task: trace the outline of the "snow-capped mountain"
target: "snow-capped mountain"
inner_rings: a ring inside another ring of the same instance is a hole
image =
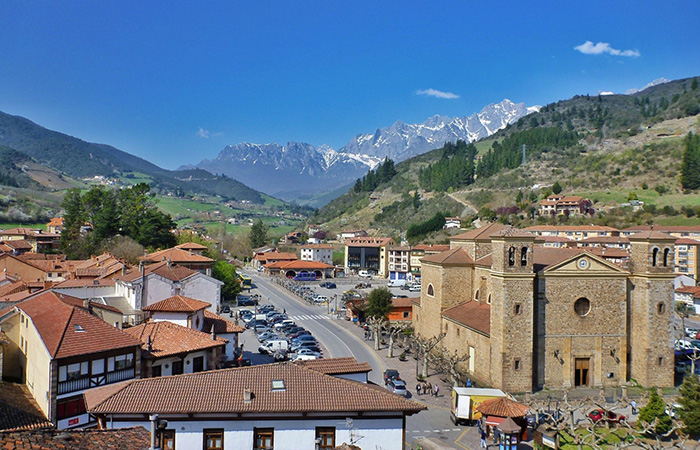
[[[372,134],[359,134],[339,151],[346,153],[364,154],[381,158],[388,157],[398,162],[442,146],[446,142],[460,139],[470,142],[475,141],[488,136],[528,114],[540,110],[537,106],[528,108],[522,103],[516,104],[507,99],[499,103],[486,106],[481,112],[465,117],[457,117],[453,118],[436,115],[419,124],[408,124],[398,121],[390,127],[378,129]]]
[[[398,162],[442,146],[446,142],[460,140],[471,142],[488,136],[528,114],[539,110],[539,106],[527,107],[522,103],[516,104],[506,99],[499,103],[488,105],[480,112],[469,116],[452,118],[436,115],[419,124],[408,124],[398,121],[389,127],[377,129],[373,134],[359,134],[338,151],[326,145],[318,147],[306,143],[290,142],[286,145],[242,143],[225,147],[214,160],[205,160],[194,166],[218,174],[222,173],[254,188],[286,200],[294,200],[302,196],[336,189],[355,180],[374,167],[386,157]]]

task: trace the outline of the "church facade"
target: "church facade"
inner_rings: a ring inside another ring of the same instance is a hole
[[[479,383],[512,392],[533,392],[544,388],[557,389],[616,386],[632,379],[647,387],[673,386],[674,356],[672,336],[674,237],[650,230],[630,237],[630,260],[625,268],[580,249],[536,247],[534,234],[495,223],[453,237],[448,251],[422,258],[422,297],[413,306],[415,332],[425,338],[440,337],[440,346],[468,357],[460,368]]]

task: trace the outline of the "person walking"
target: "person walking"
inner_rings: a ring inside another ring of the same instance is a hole
[[[435,397],[438,397],[439,393],[439,386],[436,384],[435,383],[434,390]]]
[[[421,386],[419,382],[416,386],[416,389],[417,395],[421,395]]]
[[[432,385],[429,381],[427,384],[426,390],[425,388],[425,393],[429,395],[432,395]]]
[[[480,442],[481,448],[487,448],[486,439],[486,432],[482,429],[484,428],[479,427],[480,438]]]
[[[632,415],[636,415],[637,413],[637,404],[635,400],[631,400],[630,404],[631,408]]]

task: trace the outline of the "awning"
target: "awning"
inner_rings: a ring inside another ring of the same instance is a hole
[[[487,416],[486,419],[485,424],[490,426],[494,426],[496,427],[500,425],[506,418],[502,417],[491,416]]]

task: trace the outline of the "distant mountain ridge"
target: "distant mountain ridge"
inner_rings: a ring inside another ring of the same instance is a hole
[[[507,99],[499,103],[488,105],[481,112],[463,117],[434,116],[419,124],[407,124],[397,120],[391,127],[380,128],[371,134],[359,134],[338,151],[326,145],[316,147],[307,143],[290,142],[285,145],[242,143],[225,147],[214,160],[205,160],[193,166],[184,166],[180,169],[195,167],[233,177],[250,186],[274,196],[287,200],[294,200],[350,183],[374,167],[386,157],[398,162],[442,146],[446,142],[460,140],[471,142],[488,136],[530,113],[539,110],[538,106],[526,107],[524,103],[514,103]]]

